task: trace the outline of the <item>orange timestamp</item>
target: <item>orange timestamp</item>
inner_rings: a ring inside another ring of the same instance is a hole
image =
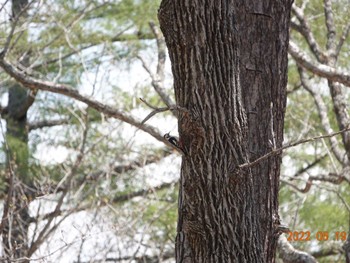
[[[329,232],[327,231],[319,231],[314,234],[314,235],[309,231],[288,231],[290,232],[286,233],[288,235],[287,240],[290,241],[312,241],[314,238],[319,241],[326,241],[330,240],[339,241],[346,241],[347,239],[347,232],[343,231],[339,231],[334,233],[335,234],[329,234]]]

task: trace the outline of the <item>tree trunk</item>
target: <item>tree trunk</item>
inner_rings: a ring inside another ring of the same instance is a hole
[[[283,129],[286,98],[288,30],[289,25],[291,1],[272,1],[194,0],[190,1],[172,0],[163,0],[159,10],[160,25],[165,37],[172,65],[176,101],[179,109],[179,127],[180,141],[185,153],[182,163],[179,199],[179,213],[176,243],[176,262],[274,262],[279,223],[278,208],[278,197],[281,156],[275,155],[253,166],[240,166],[253,161],[276,148],[281,147],[283,139]]]
[[[5,210],[7,214],[4,218],[2,238],[5,257],[9,259],[18,259],[28,256],[28,231],[30,220],[28,204],[33,194],[33,183],[28,170],[28,160],[29,156],[28,141],[27,116],[27,112],[34,100],[34,94],[29,94],[27,90],[17,83],[14,83],[9,89],[9,96],[6,119],[7,124],[6,137],[6,141],[9,148],[7,164],[8,168],[7,200],[5,206]],[[13,21],[20,14],[25,17],[27,11],[21,12],[28,4],[28,0],[12,0],[12,7]],[[29,64],[27,55],[23,55],[21,63],[25,66]],[[26,259],[20,262],[28,262]]]

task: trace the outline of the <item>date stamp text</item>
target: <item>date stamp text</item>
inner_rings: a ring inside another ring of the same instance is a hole
[[[347,239],[347,232],[343,231],[333,232],[335,233],[330,233],[327,231],[319,231],[314,234],[309,231],[291,231],[287,233],[287,240],[290,241],[300,241],[300,242],[316,240],[321,241],[326,241],[330,240],[337,241],[346,241]]]

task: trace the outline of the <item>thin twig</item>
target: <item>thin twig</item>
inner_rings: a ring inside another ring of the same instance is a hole
[[[308,79],[306,74],[303,68],[299,66],[298,67],[298,71],[302,85],[310,94],[313,98],[315,102],[318,114],[323,128],[326,133],[329,134],[333,132],[332,128],[331,127],[330,120],[327,113],[328,111],[326,104],[323,99],[319,92],[315,91],[313,88],[311,83]],[[340,148],[338,146],[338,141],[334,138],[330,138],[329,141],[330,141],[331,151],[339,162],[342,163],[344,162],[344,154]]]
[[[0,57],[3,58],[5,57],[9,49],[10,44],[15,32],[16,27],[20,17],[21,17],[23,13],[27,11],[30,6],[34,1],[31,1],[23,8],[21,10],[13,19],[13,21],[11,25],[11,29],[9,34],[4,45],[4,47],[2,51],[0,53]]]
[[[141,123],[142,124],[143,124],[152,117],[156,114],[162,112],[164,112],[170,110],[170,108],[168,107],[156,108],[158,107],[153,106],[141,98],[139,98],[140,100],[153,110],[150,114],[147,115]]]
[[[295,5],[292,6],[292,11],[295,15],[297,18],[299,22],[299,24],[293,23],[291,23],[292,28],[299,32],[304,37],[310,48],[313,54],[314,54],[318,61],[322,62],[325,61],[326,56],[317,42],[312,32],[309,24],[305,16],[302,8],[298,7]]]
[[[149,75],[152,81],[152,85],[155,90],[158,94],[164,103],[169,107],[174,104],[174,103],[165,91],[164,85],[165,71],[166,49],[165,41],[160,31],[157,27],[153,22],[150,22],[149,25],[157,42],[158,60],[157,65],[157,69],[155,74],[153,73],[145,61],[141,56],[137,56],[137,58],[141,61],[142,65]]]
[[[348,203],[338,191],[332,191],[337,194],[338,197],[342,202],[346,208],[349,214],[350,212],[350,205]]]
[[[71,182],[76,174],[78,168],[82,162],[85,155],[85,151],[87,135],[88,131],[88,118],[86,113],[82,127],[83,128],[82,141],[80,146],[79,153],[73,165],[69,171],[64,178],[65,180],[60,182],[65,183],[65,187],[64,187],[60,197],[57,202],[57,204],[53,212],[54,214],[59,213],[63,204],[64,199],[69,191]],[[28,252],[28,255],[31,256],[46,239],[47,237],[68,215],[65,215],[58,223],[51,227],[51,224],[55,217],[48,218],[46,225],[43,228],[38,235],[37,239],[31,245]]]
[[[316,159],[311,163],[308,163],[306,167],[299,169],[290,179],[290,181],[294,180],[297,177],[306,172],[310,169],[312,168],[327,157],[329,153],[327,151],[327,153]]]
[[[304,188],[300,188],[294,184],[289,182],[289,181],[281,179],[280,181],[293,188],[299,192],[304,193],[308,193],[311,188],[312,184],[312,180],[308,179]]]
[[[350,32],[350,20],[347,25],[344,28],[342,35],[339,40],[338,44],[336,48],[336,56],[337,58],[339,54],[344,43],[348,36]]]
[[[151,113],[147,115],[141,123],[142,124],[143,124],[147,121],[152,117],[158,113],[168,111],[176,111],[187,112],[189,111],[184,108],[176,105],[166,106],[168,107],[163,107],[159,108],[152,105],[148,103],[148,102],[141,98],[139,98],[140,100],[153,110]]]
[[[6,4],[8,4],[6,3],[10,1],[8,0],[7,0],[1,5],[0,10],[0,12],[4,9]]]
[[[285,183],[285,184],[290,186],[296,190],[302,193],[306,193],[310,191],[312,184],[313,186],[313,181],[317,181],[326,182],[336,185],[340,185],[344,180],[348,181],[344,175],[337,174],[333,173],[329,173],[328,175],[325,175],[311,176],[307,179],[306,184],[304,187],[305,188],[300,188],[294,184],[289,182],[289,181],[281,179],[281,182]]]
[[[289,143],[286,145],[277,149],[273,150],[270,152],[257,159],[252,162],[250,162],[239,165],[239,168],[248,168],[253,166],[267,159],[272,156],[274,156],[281,153],[285,150],[292,147],[309,142],[315,141],[321,139],[333,137],[348,131],[350,131],[350,124],[348,127],[340,131],[325,135],[317,136],[311,138],[305,139],[300,140],[296,142]]]

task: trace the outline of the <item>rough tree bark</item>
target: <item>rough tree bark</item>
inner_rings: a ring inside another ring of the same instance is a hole
[[[176,103],[182,109],[179,113],[179,131],[181,143],[185,153],[182,163],[179,202],[178,234],[176,240],[176,262],[274,262],[279,221],[278,210],[278,196],[281,156],[274,156],[254,166],[239,166],[248,163],[282,145],[284,117],[286,99],[288,31],[290,16],[291,1],[193,0],[162,0],[158,15],[161,28],[165,37],[172,65]]]

